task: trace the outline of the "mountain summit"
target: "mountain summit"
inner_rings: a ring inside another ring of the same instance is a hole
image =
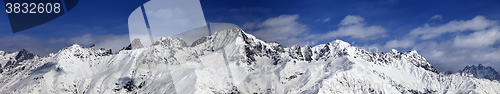
[[[459,73],[464,76],[470,76],[478,78],[482,78],[491,80],[495,80],[500,81],[500,77],[499,73],[496,72],[492,67],[488,66],[486,67],[481,64],[480,64],[476,66],[474,65],[470,65],[466,66],[463,70],[462,69]]]
[[[278,94],[289,93],[324,93],[328,94],[337,93],[446,93],[454,94],[459,93],[500,93],[498,81],[494,81],[455,74],[441,74],[423,57],[415,51],[401,52],[394,50],[387,52],[371,52],[352,46],[346,42],[339,40],[335,40],[331,42],[314,46],[298,46],[284,47],[278,43],[268,43],[258,39],[238,28],[215,31],[212,35],[202,37],[192,43],[186,43],[180,38],[163,37],[152,45],[148,47],[136,46],[137,42],[130,45],[130,49],[113,54],[109,50],[86,48],[76,45],[63,49],[56,53],[44,57],[24,58],[11,67],[1,67],[0,82],[0,93],[118,93],[167,93],[190,94],[194,93],[201,94],[226,93],[274,93]],[[19,53],[4,54],[0,50],[0,65],[5,66],[6,62],[13,60]],[[23,55],[20,57],[30,57],[30,55]]]
[[[144,47],[142,43],[141,44],[140,39],[134,39],[128,46],[123,48],[122,50],[129,50],[143,48]]]

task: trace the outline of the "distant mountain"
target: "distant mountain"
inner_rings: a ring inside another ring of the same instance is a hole
[[[135,39],[130,43],[132,44],[130,44],[126,47],[122,48],[122,50],[128,50],[137,49],[144,48],[144,47],[140,41],[140,39]]]
[[[30,59],[40,58],[37,56],[30,52],[25,49],[21,49],[23,50],[13,53],[5,53],[4,51],[0,51],[0,68],[3,68],[0,71],[1,74],[4,70],[3,69],[5,69],[17,67],[21,65],[20,63],[26,60],[32,60]]]
[[[209,36],[205,36],[188,45],[180,38],[164,37],[149,47],[143,47],[135,40],[125,49],[113,54],[110,50],[89,48],[82,47],[76,44],[44,57],[39,57],[24,50],[13,53],[6,53],[0,50],[0,94],[11,93],[15,94],[36,93],[52,94],[57,93],[88,93],[93,94],[100,93],[145,93],[162,94],[167,93],[188,94],[241,93],[245,94],[264,93],[282,94],[287,93],[295,94],[299,93],[306,94],[317,93],[334,94],[357,93],[384,93],[388,94],[403,93],[437,93],[441,94],[472,93],[483,93],[500,94],[500,82],[473,77],[491,77],[489,68],[467,68],[467,72],[475,76],[453,74],[437,73],[436,69],[423,57],[415,51],[400,52],[396,50],[388,52],[371,52],[352,46],[346,42],[339,40],[335,40],[329,43],[312,46],[298,46],[284,47],[278,43],[270,43],[260,40],[238,28],[234,28],[221,31],[215,31]]]
[[[478,78],[482,78],[491,80],[495,80],[500,81],[500,74],[491,67],[489,66],[486,67],[481,64],[477,65],[479,66],[471,65],[466,66],[463,70],[462,69],[459,73],[464,76],[470,76]]]

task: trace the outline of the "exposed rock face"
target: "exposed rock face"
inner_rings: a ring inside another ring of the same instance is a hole
[[[140,39],[135,39],[130,43],[132,44],[130,44],[126,47],[121,50],[128,50],[137,49],[144,48],[143,44],[141,44]]]
[[[476,66],[474,65],[470,65],[466,66],[463,70],[462,69],[459,73],[464,76],[470,76],[478,78],[482,78],[491,80],[495,80],[500,81],[500,77],[499,73],[495,71],[492,67],[488,66],[486,67],[481,64],[480,64]]]
[[[30,52],[25,49],[22,49],[22,50],[15,53],[11,53],[16,55],[15,56],[14,58],[10,57],[10,58],[4,66],[5,67],[14,67],[18,66],[20,62],[22,62],[26,60],[34,59],[36,56],[37,58],[37,56]]]

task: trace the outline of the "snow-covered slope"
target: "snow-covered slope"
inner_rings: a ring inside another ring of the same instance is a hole
[[[482,78],[491,80],[495,80],[500,81],[500,77],[499,73],[496,72],[492,67],[488,66],[486,67],[481,64],[477,65],[479,66],[471,65],[469,65],[464,68],[463,70],[459,71],[460,74],[464,76],[469,76],[478,78]]]
[[[458,74],[441,74],[423,57],[415,51],[401,52],[394,50],[385,53],[379,52],[375,53],[354,47],[346,42],[338,40],[312,47],[306,46],[300,46],[284,47],[277,43],[267,43],[262,41],[238,28],[216,32],[212,35],[203,37],[188,45],[179,38],[163,37],[151,46],[147,47],[136,47],[137,43],[132,43],[131,48],[114,54],[110,50],[87,48],[75,45],[61,50],[57,53],[44,57],[22,55],[22,60],[16,58],[20,52],[5,54],[0,53],[0,61],[2,72],[0,76],[0,93],[119,93],[174,93],[185,94],[196,93],[200,94],[219,93],[275,93],[279,94],[286,93],[319,93],[323,94],[340,93],[445,93],[453,94],[458,93],[500,93],[500,82],[465,76]]]

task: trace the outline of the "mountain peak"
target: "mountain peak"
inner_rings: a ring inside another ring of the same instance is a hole
[[[136,49],[139,48],[143,48],[144,47],[142,43],[141,44],[140,39],[137,38],[133,40],[130,45],[131,47]]]
[[[126,47],[122,48],[122,50],[129,50],[143,48],[144,47],[142,43],[141,44],[140,39],[137,38],[135,39]]]
[[[397,53],[399,52],[395,49],[391,49],[390,53],[391,52],[393,53]]]
[[[15,58],[18,62],[21,62],[25,60],[32,59],[36,56],[34,54],[30,52],[25,49],[21,49],[23,50],[19,51]]]
[[[418,51],[414,50],[410,51],[410,53],[418,54]]]
[[[337,44],[338,46],[342,48],[346,48],[352,46],[350,44],[344,41],[336,39],[336,40],[333,41],[333,44]]]
[[[15,67],[20,65],[20,63],[26,60],[28,60],[32,59],[37,58],[37,55],[34,55],[34,54],[30,52],[25,49],[23,49],[19,51],[14,53],[10,53],[10,55],[6,55],[9,57],[4,57],[3,59],[5,59],[7,61],[4,66],[5,67]],[[5,52],[3,55],[2,52],[4,51],[0,51],[0,56],[5,56]],[[0,70],[0,74],[2,72],[1,68]],[[0,66],[1,64],[3,62],[0,62]],[[0,58],[1,59],[3,58]]]
[[[76,48],[81,48],[83,46],[79,46],[81,45],[74,43],[76,44],[74,44],[71,46],[69,47]]]
[[[27,50],[23,48],[23,49],[19,51],[21,52],[29,52]]]
[[[0,56],[4,56],[6,54],[5,51],[1,51],[0,49]]]
[[[481,64],[476,65],[478,66],[472,65],[467,65],[463,70],[459,71],[461,75],[466,76],[470,76],[478,78],[482,78],[492,80],[496,80],[500,81],[500,74],[498,74],[492,67],[488,66],[486,66],[486,67]]]
[[[59,53],[63,51],[76,51],[84,48],[85,47],[81,46],[80,45],[75,43],[75,44],[72,45],[72,46],[64,48],[60,50],[59,50],[58,54]]]
[[[185,42],[185,41],[178,37],[172,38],[173,37],[168,37],[162,36],[164,37],[160,38],[161,39],[157,41],[152,45],[160,45],[170,47],[185,47],[188,45]]]

